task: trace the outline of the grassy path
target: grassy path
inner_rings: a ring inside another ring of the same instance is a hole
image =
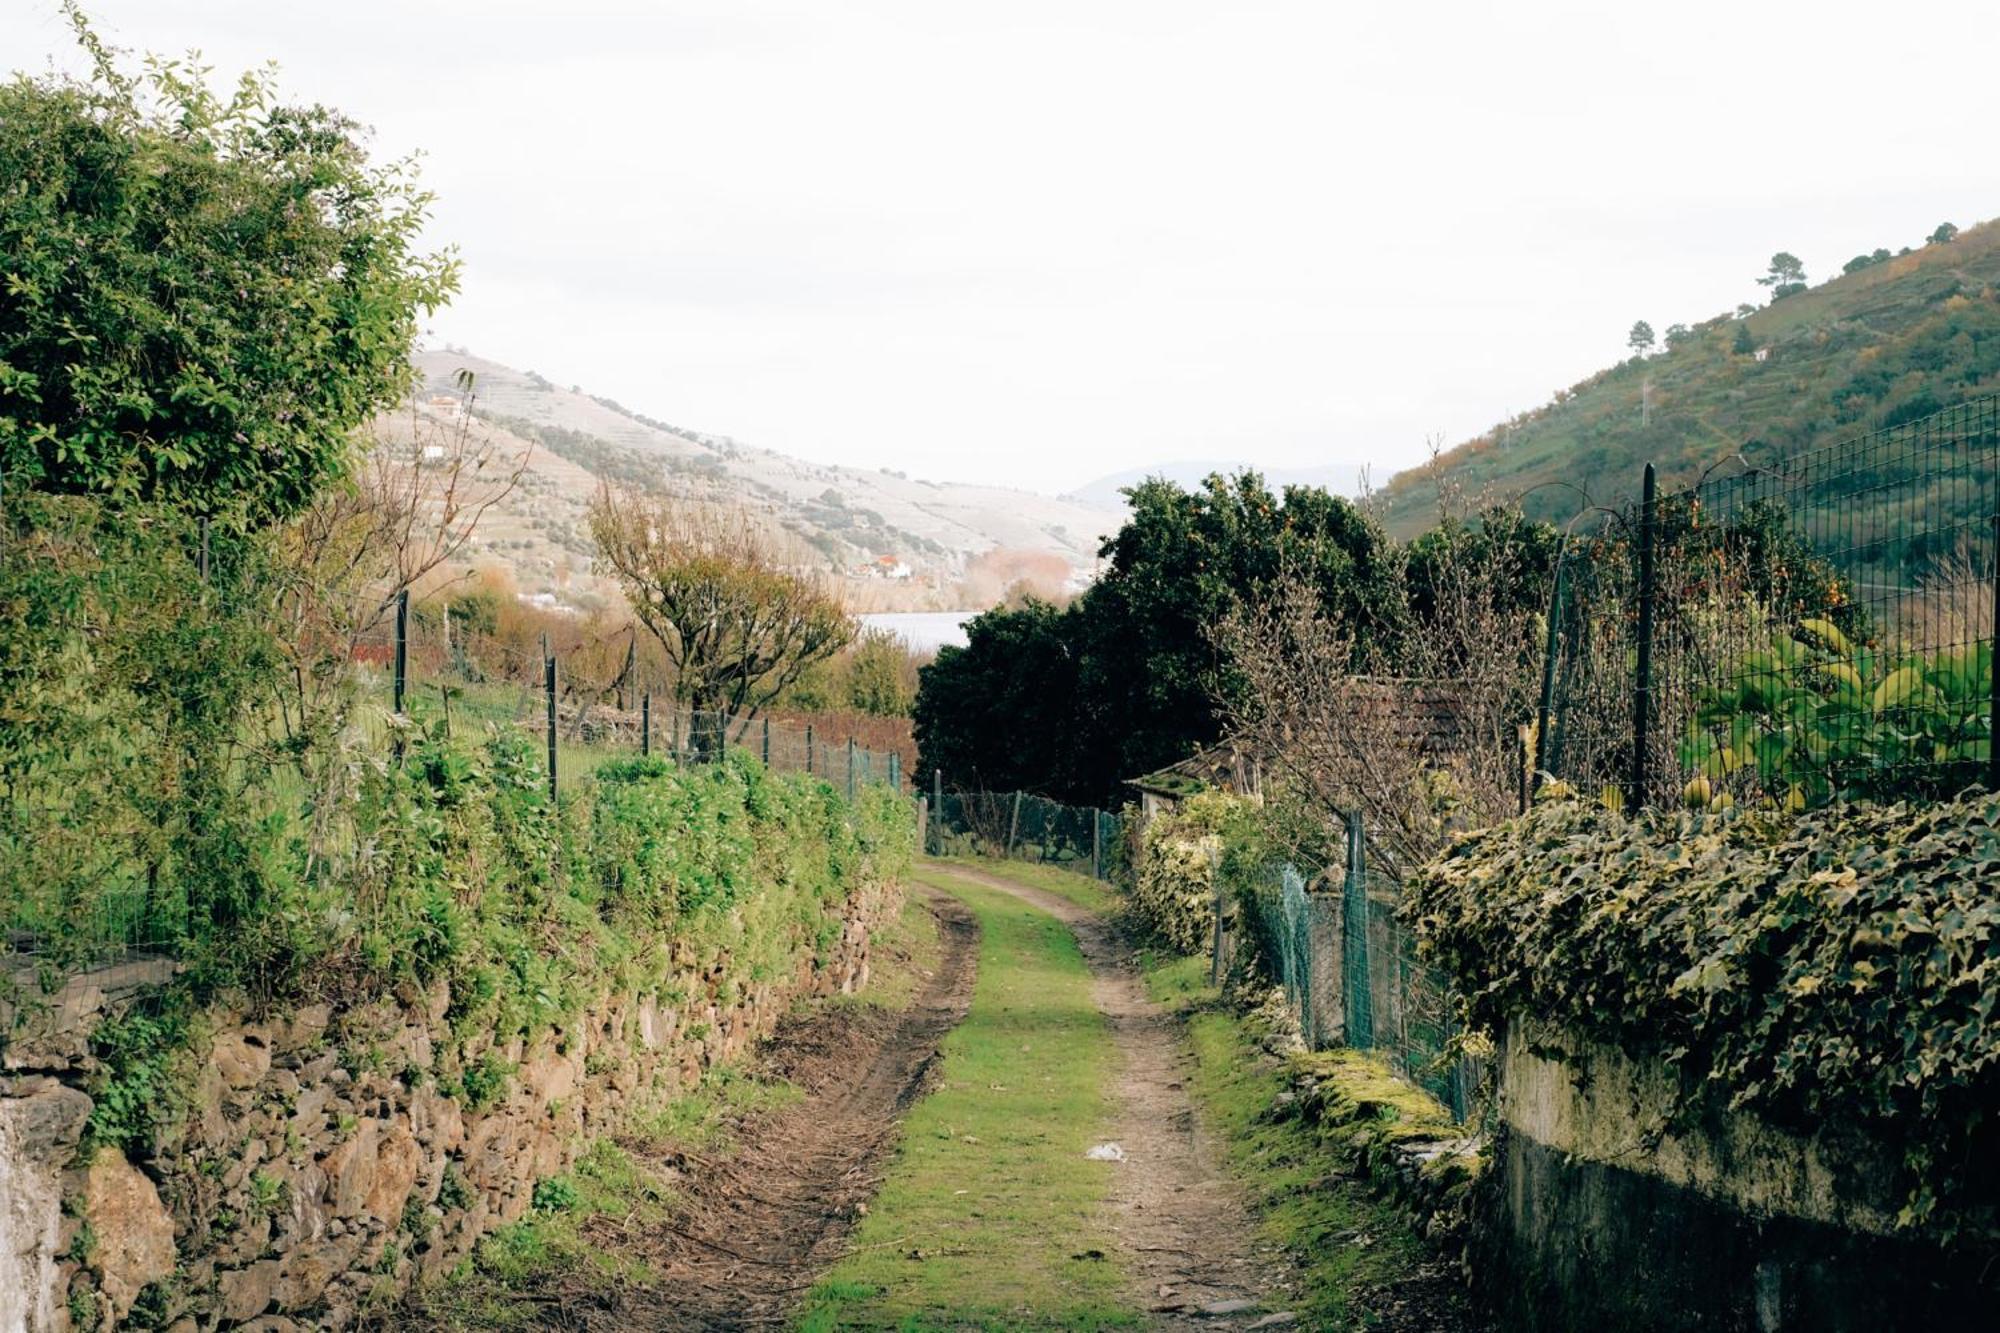
[[[1429,1250],[1396,1208],[1355,1177],[1341,1145],[1296,1117],[1274,1116],[1271,1111],[1288,1084],[1282,1065],[1264,1049],[1261,1021],[1226,1004],[1209,981],[1207,959],[1142,952],[1137,961],[1146,991],[1170,1016],[1183,1051],[1186,1088],[1211,1143],[1219,1145],[1222,1162],[1251,1206],[1270,1267],[1290,1294],[1280,1307],[1296,1315],[1296,1328],[1414,1333],[1455,1333],[1478,1326],[1466,1308],[1461,1284]],[[1057,899],[1102,921],[1115,918],[1125,906],[1120,896],[1093,880],[1042,865],[982,860],[964,863],[964,872],[1006,881]],[[1245,1327],[1257,1319],[1253,1313],[1239,1320],[1209,1319],[1196,1327]]]
[[[910,1110],[890,1173],[841,1261],[811,1292],[797,1323],[802,1330],[1104,1329],[1145,1326],[1123,1298],[1127,1278],[1115,1262],[1105,1205],[1114,1165],[1084,1159],[1109,1122],[1108,1080],[1116,1058],[1108,1025],[1094,1000],[1090,973],[1071,931],[1049,914],[1006,894],[925,869],[917,877],[962,899],[978,917],[982,931],[975,992],[967,1019],[944,1041],[942,1074],[934,1092]]]

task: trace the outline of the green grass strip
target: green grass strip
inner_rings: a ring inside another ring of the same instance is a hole
[[[1107,1255],[1113,1251],[1104,1209],[1111,1165],[1083,1159],[1108,1124],[1107,1072],[1116,1058],[1107,1023],[1092,1001],[1088,971],[1070,931],[1047,914],[996,891],[921,871],[917,878],[950,892],[972,907],[983,927],[977,984],[969,1016],[945,1041],[941,1086],[911,1110],[888,1178],[851,1240],[850,1253],[811,1292],[796,1327],[809,1333],[837,1330],[1096,1329],[1138,1327],[1140,1317],[1121,1302],[1122,1273]]]
[[[1226,1167],[1245,1187],[1265,1235],[1305,1260],[1304,1285],[1288,1304],[1305,1328],[1344,1328],[1367,1319],[1368,1295],[1419,1269],[1427,1257],[1423,1242],[1396,1206],[1350,1176],[1350,1160],[1334,1134],[1297,1117],[1272,1117],[1271,1109],[1288,1085],[1285,1069],[1262,1050],[1258,1020],[1226,1005],[1209,981],[1209,960],[1148,947],[1139,954],[1149,997],[1180,1015],[1195,1063],[1187,1087],[1204,1124],[1224,1145]],[[1123,899],[1094,880],[1047,867],[1011,861],[979,860],[965,863],[1015,882],[1054,892],[1108,916],[1122,906]],[[1439,1109],[1418,1088],[1390,1079],[1381,1095],[1407,1097],[1412,1117],[1439,1114]]]

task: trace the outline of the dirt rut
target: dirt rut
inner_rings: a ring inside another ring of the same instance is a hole
[[[980,930],[970,910],[946,895],[919,890],[938,923],[943,957],[912,1005],[898,1014],[856,1006],[823,1011],[781,1031],[759,1064],[805,1090],[802,1103],[746,1122],[727,1158],[711,1159],[683,1153],[665,1159],[686,1202],[670,1225],[641,1240],[625,1233],[605,1241],[644,1257],[662,1278],[599,1312],[572,1311],[577,1326],[599,1329],[733,1330],[781,1324],[805,1291],[836,1258],[861,1204],[874,1194],[902,1112],[927,1091],[939,1058],[939,1044],[970,1008]]]
[[[1113,1077],[1115,1120],[1112,1136],[1126,1155],[1114,1174],[1110,1203],[1125,1270],[1134,1276],[1133,1304],[1149,1314],[1149,1327],[1166,1330],[1242,1328],[1258,1319],[1255,1309],[1284,1310],[1283,1287],[1292,1267],[1282,1250],[1258,1240],[1256,1226],[1241,1193],[1220,1167],[1219,1145],[1203,1130],[1184,1085],[1189,1061],[1172,1015],[1150,1000],[1114,925],[1057,895],[965,866],[937,864],[936,871],[1012,895],[1050,913],[1070,927],[1091,970],[1096,1004],[1109,1019],[1122,1062]],[[1230,1316],[1205,1316],[1202,1308],[1237,1301],[1253,1302],[1253,1310]]]

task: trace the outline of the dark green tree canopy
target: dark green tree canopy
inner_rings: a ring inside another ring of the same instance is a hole
[[[1806,291],[1806,275],[1801,259],[1788,252],[1779,252],[1772,257],[1767,273],[1757,280],[1759,284],[1771,288],[1773,301]]]
[[[966,647],[945,646],[924,670],[913,712],[913,731],[920,750],[923,777],[940,768],[954,787],[1000,791],[1021,790],[1073,795],[1080,789],[1074,770],[1080,749],[1066,722],[1075,703],[1077,656],[1073,639],[1081,626],[1079,613],[1034,601],[1019,610],[993,610],[970,622]]]
[[[1292,487],[1275,496],[1257,473],[1214,477],[1193,491],[1156,478],[1131,488],[1129,521],[1103,547],[1104,575],[1065,611],[1038,604],[1017,612],[995,611],[973,621],[968,648],[946,651],[923,673],[915,719],[923,773],[942,767],[950,783],[999,790],[1019,788],[1083,804],[1115,804],[1125,780],[1179,760],[1220,735],[1220,703],[1242,687],[1214,635],[1241,598],[1273,588],[1281,580],[1306,582],[1352,642],[1354,661],[1328,665],[1333,671],[1363,666],[1393,653],[1404,622],[1399,552],[1378,526],[1350,501],[1314,487]]]
[[[161,500],[257,522],[291,513],[346,466],[351,431],[406,390],[418,312],[436,308],[456,288],[456,258],[415,248],[430,197],[416,188],[408,162],[371,166],[355,124],[325,107],[273,107],[265,78],[249,76],[227,101],[210,92],[202,70],[156,61],[144,79],[130,79],[81,23],[78,34],[98,62],[94,82],[20,77],[0,87],[0,464],[7,487]]]

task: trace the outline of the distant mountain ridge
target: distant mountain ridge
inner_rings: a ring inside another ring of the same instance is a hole
[[[996,548],[1054,554],[1077,572],[1090,569],[1100,542],[1120,521],[1116,508],[1000,487],[924,481],[895,472],[815,463],[650,417],[612,401],[455,348],[418,352],[418,412],[449,415],[459,392],[461,371],[472,375],[471,414],[506,448],[532,447],[530,470],[520,489],[489,518],[473,556],[514,566],[525,589],[543,589],[589,573],[592,550],[584,523],[588,502],[601,482],[703,492],[766,514],[824,557],[830,570],[856,578],[902,582],[944,593],[974,558]],[[916,609],[923,599],[890,596],[883,587],[882,606]]]
[[[1666,487],[1686,483],[1737,453],[1766,464],[1802,448],[1831,443],[1919,417],[2000,386],[2000,223],[1987,223],[1901,254],[1858,255],[1853,271],[1773,302],[1741,319],[1733,312],[1671,329],[1667,350],[1618,363],[1423,466],[1395,475],[1374,501],[1388,529],[1406,538],[1435,522],[1440,488],[1470,503],[1518,501],[1530,516],[1563,522],[1588,502],[1603,504],[1636,494],[1644,463],[1655,462]]]

